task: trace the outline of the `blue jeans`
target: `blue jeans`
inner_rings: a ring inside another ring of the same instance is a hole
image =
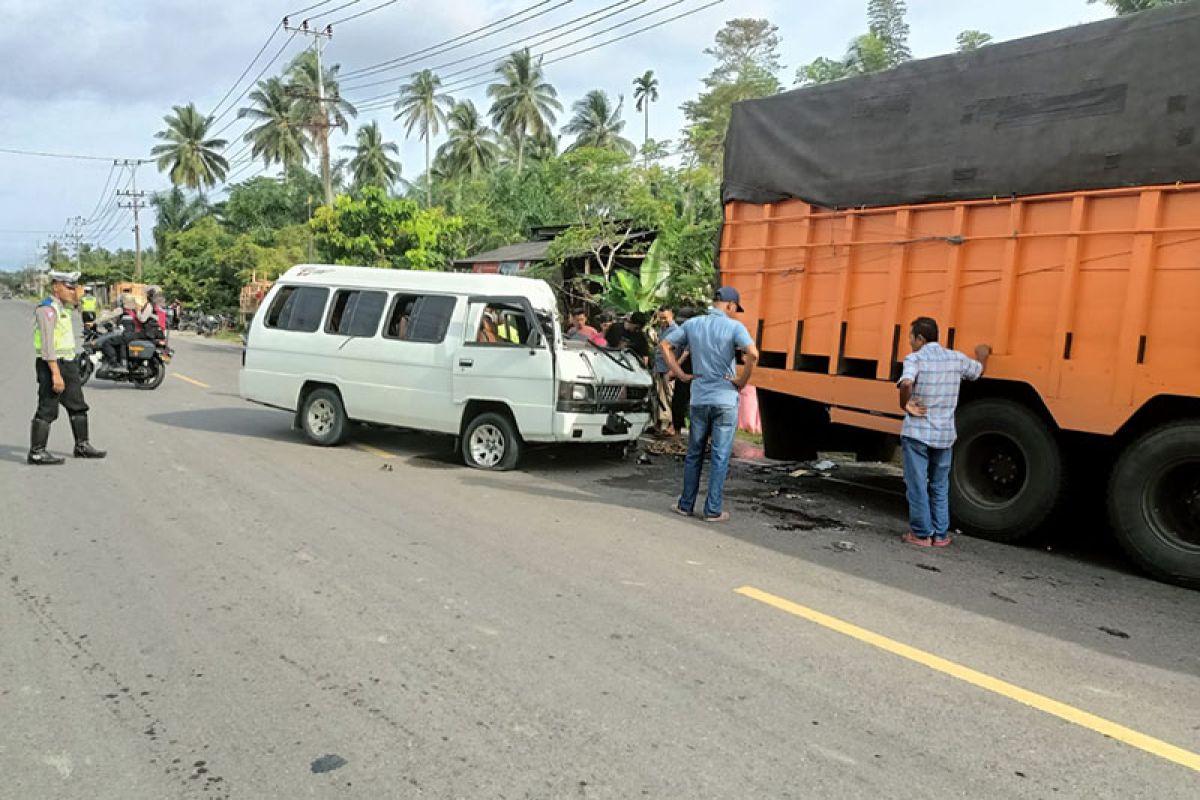
[[[711,438],[711,461],[707,495],[703,512],[705,517],[715,517],[721,514],[723,498],[723,487],[727,474],[737,426],[738,405],[691,405],[690,411],[689,441],[685,464],[683,492],[678,502],[679,509],[689,514],[693,511],[698,494],[706,445]]]
[[[952,448],[933,448],[915,439],[904,437],[902,441],[903,461],[911,530],[914,535],[921,538],[935,537],[941,539],[949,533],[949,480],[952,458]]]

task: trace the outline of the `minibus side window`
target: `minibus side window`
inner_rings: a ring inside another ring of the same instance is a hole
[[[335,295],[325,329],[328,334],[355,337],[373,337],[379,326],[387,300],[387,293],[379,291],[339,290]]]
[[[385,338],[416,342],[439,343],[444,340],[457,300],[453,296],[400,294],[395,297],[384,333]]]
[[[265,327],[300,332],[314,332],[318,330],[328,296],[328,289],[319,287],[300,287],[288,286],[282,288],[275,297],[264,321]]]

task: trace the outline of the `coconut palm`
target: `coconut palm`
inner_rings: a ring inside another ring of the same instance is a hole
[[[647,70],[644,74],[632,81],[635,88],[634,95],[636,103],[636,110],[644,113],[644,134],[643,149],[649,141],[649,117],[650,105],[659,100],[659,83],[652,70]]]
[[[157,166],[160,172],[166,171],[174,185],[197,189],[215,185],[223,180],[229,169],[228,161],[219,153],[227,144],[226,140],[218,138],[208,138],[213,119],[203,116],[192,103],[185,106],[173,106],[173,114],[165,116],[166,129],[154,135],[166,143],[152,147],[151,153],[157,160]]]
[[[544,137],[549,133],[556,120],[555,112],[563,110],[554,87],[545,80],[540,57],[536,61],[527,48],[511,54],[496,70],[502,80],[489,86],[486,92],[493,102],[490,112],[493,123],[501,131],[517,143],[517,168],[519,173],[523,170],[526,136]]]
[[[339,65],[324,66],[318,71],[318,56],[314,50],[304,50],[292,61],[287,70],[287,88],[295,102],[295,114],[301,125],[305,128],[320,154],[322,175],[326,190],[326,202],[331,203],[333,178],[330,160],[328,132],[335,127],[345,134],[349,129],[349,119],[357,116],[357,109],[349,102],[340,96],[338,80]]]
[[[567,149],[572,150],[584,147],[611,150],[625,153],[632,156],[636,151],[636,146],[631,142],[620,135],[626,124],[621,118],[623,107],[623,97],[619,98],[618,106],[613,110],[608,94],[601,90],[592,90],[573,105],[573,117],[563,129],[564,133],[576,135],[576,141]]]
[[[305,136],[295,97],[281,78],[273,77],[260,81],[247,98],[251,104],[238,110],[238,118],[250,118],[258,123],[245,134],[244,141],[252,143],[251,158],[263,158],[264,165],[281,164],[286,175],[291,168],[307,163],[310,153],[310,142]]]
[[[453,107],[453,98],[445,94],[440,94],[441,80],[430,70],[426,69],[416,74],[410,82],[400,88],[400,97],[394,105],[397,119],[406,124],[406,136],[411,136],[415,128],[420,130],[420,137],[425,141],[425,170],[427,177],[431,168],[431,138],[439,133],[446,122],[446,111]],[[426,205],[432,205],[432,180],[426,180]]]
[[[212,211],[202,194],[189,198],[177,185],[168,190],[151,195],[150,204],[156,210],[156,222],[153,231],[156,249],[161,258],[167,251],[167,234],[187,230],[200,219]]]
[[[386,189],[390,188],[401,174],[398,146],[392,142],[385,142],[377,122],[372,122],[360,127],[357,133],[355,145],[344,145],[341,150],[354,153],[347,165],[356,187],[375,186]]]
[[[448,141],[437,150],[438,160],[449,175],[475,177],[485,172],[497,163],[500,149],[493,130],[485,124],[473,102],[468,100],[456,104],[447,119]]]

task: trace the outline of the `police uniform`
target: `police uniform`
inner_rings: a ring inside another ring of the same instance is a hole
[[[34,313],[33,345],[36,357],[36,371],[38,386],[38,404],[31,426],[31,445],[27,460],[29,464],[40,465],[62,464],[64,460],[46,451],[52,423],[57,419],[60,405],[66,408],[75,440],[74,456],[78,458],[103,458],[106,454],[89,444],[87,405],[84,398],[78,365],[75,359],[75,335],[70,311],[53,294],[38,305]],[[51,271],[48,276],[52,282],[74,288],[80,274]],[[56,364],[64,385],[62,393],[54,391],[52,363]]]
[[[96,321],[99,304],[97,299],[93,294],[89,293],[84,295],[80,301],[80,308],[82,320],[86,326]]]

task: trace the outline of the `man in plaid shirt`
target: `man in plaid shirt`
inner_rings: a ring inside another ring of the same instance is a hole
[[[931,318],[921,317],[913,321],[910,331],[910,345],[913,352],[905,358],[902,375],[898,384],[901,407],[906,411],[901,433],[905,478],[910,516],[910,530],[902,537],[905,543],[923,547],[949,545],[949,479],[953,446],[956,439],[955,416],[961,382],[978,380],[983,374],[992,349],[987,344],[976,347],[976,360],[961,353],[940,347],[937,322]]]

